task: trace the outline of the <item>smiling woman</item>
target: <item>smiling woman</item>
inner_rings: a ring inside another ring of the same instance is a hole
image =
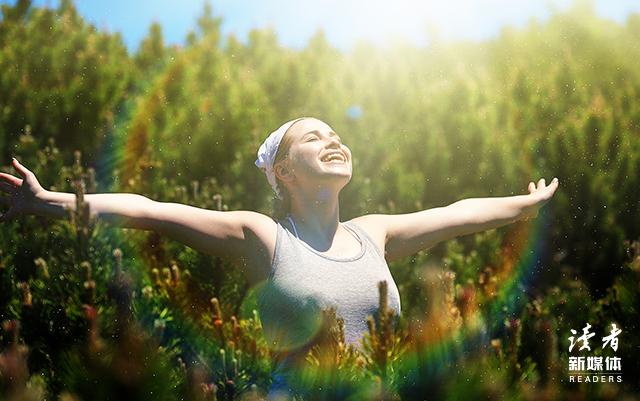
[[[317,177],[329,177],[310,166],[340,165],[342,174],[345,179],[336,183],[338,191],[348,183],[351,177],[351,153],[349,148],[343,144],[339,136],[325,123],[314,118],[307,117],[294,120],[284,125],[274,134],[276,138],[284,128],[283,137],[281,145],[276,145],[277,149],[274,160],[270,163],[260,163],[260,152],[256,165],[264,170],[268,177],[272,173],[271,184],[277,194],[281,191],[287,195],[277,197],[288,201],[292,196],[291,191],[295,191],[297,186],[308,182],[314,178],[305,179],[303,173],[307,173]],[[332,185],[330,180],[324,180],[322,185]],[[324,143],[327,139],[330,143],[326,149]],[[323,188],[320,192],[328,193],[328,188]],[[323,164],[317,164],[318,160]]]
[[[416,253],[448,239],[497,227],[537,215],[538,211],[553,195],[558,187],[557,178],[547,187],[544,179],[529,184],[529,194],[506,197],[464,199],[447,206],[398,215],[370,214],[341,223],[339,216],[339,194],[352,177],[352,153],[329,125],[317,118],[303,117],[288,122],[269,135],[258,151],[256,165],[264,171],[278,198],[286,204],[282,216],[271,217],[251,211],[213,211],[175,203],[158,202],[137,194],[87,194],[84,199],[92,216],[120,226],[154,231],[206,253],[230,259],[242,270],[252,285],[262,284],[258,302],[265,335],[277,360],[273,389],[287,387],[286,376],[314,343],[322,309],[334,308],[344,323],[345,342],[360,347],[369,314],[375,316],[379,306],[378,282],[387,281],[389,306],[398,316],[401,311],[399,291],[388,268],[388,261]],[[22,178],[0,172],[0,189],[5,195],[0,199],[9,207],[0,220],[6,221],[27,213],[63,219],[76,205],[75,194],[46,191],[31,171],[14,159],[11,163]]]
[[[260,229],[266,244],[268,278],[259,298],[259,307],[265,335],[276,353],[277,365],[274,392],[287,387],[286,380],[292,370],[304,357],[313,344],[316,331],[320,326],[321,311],[334,306],[344,322],[345,342],[361,347],[360,339],[366,331],[367,316],[376,314],[378,306],[377,283],[385,280],[389,288],[389,305],[397,316],[401,311],[399,293],[386,261],[431,247],[440,241],[509,223],[528,216],[550,198],[557,187],[557,179],[548,188],[542,179],[537,186],[530,184],[530,196],[487,199],[467,199],[446,207],[432,209],[405,215],[366,215],[341,224],[339,217],[339,193],[350,181],[352,174],[352,153],[329,125],[315,118],[305,117],[289,121],[269,135],[259,150],[256,165],[264,171],[278,199],[284,205],[275,219],[275,235],[272,221],[267,223]],[[545,199],[533,200],[534,192]]]

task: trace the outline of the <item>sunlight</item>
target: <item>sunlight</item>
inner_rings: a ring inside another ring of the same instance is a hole
[[[307,2],[305,12],[295,24],[308,25],[318,21],[315,25],[322,28],[333,43],[354,42],[360,40],[367,40],[379,45],[384,45],[397,40],[406,40],[421,46],[427,44],[430,40],[469,39],[476,39],[496,34],[503,25],[523,25],[533,18],[544,19],[554,10],[564,10],[572,4],[570,0],[533,1],[529,0],[490,0],[484,1],[470,0],[428,1],[410,0],[399,0],[392,2],[377,0],[357,0],[346,2],[333,0],[322,2]]]

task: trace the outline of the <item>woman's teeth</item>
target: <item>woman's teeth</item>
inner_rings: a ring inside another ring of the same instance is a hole
[[[324,162],[334,162],[336,161],[340,162],[344,162],[344,160],[342,156],[338,155],[333,155],[322,158],[323,163]]]

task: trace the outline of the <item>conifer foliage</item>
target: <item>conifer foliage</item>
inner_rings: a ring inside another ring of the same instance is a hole
[[[90,217],[84,195],[97,192],[135,192],[159,201],[183,203],[214,210],[254,210],[269,214],[273,193],[254,163],[256,149],[268,133],[284,121],[299,116],[315,116],[329,123],[353,152],[354,177],[341,195],[341,220],[368,213],[403,213],[441,206],[463,198],[525,194],[528,181],[557,175],[561,188],[536,220],[459,238],[389,265],[401,294],[402,316],[395,316],[387,304],[388,282],[379,283],[379,313],[371,316],[360,348],[345,343],[343,322],[334,310],[323,311],[324,320],[294,376],[299,400],[546,399],[638,399],[640,370],[637,342],[640,269],[640,127],[640,75],[634,61],[640,58],[640,15],[620,24],[599,18],[586,1],[520,29],[505,28],[496,38],[477,43],[435,43],[423,49],[400,44],[383,50],[363,42],[347,53],[334,49],[320,30],[301,51],[282,47],[272,29],[252,30],[246,43],[220,32],[222,20],[209,3],[182,45],[166,45],[161,25],[153,24],[136,52],[129,54],[119,34],[99,29],[82,19],[71,0],[51,9],[22,0],[0,6],[0,157],[5,161],[14,156],[31,169],[47,189],[77,194],[75,211],[58,221],[32,216],[0,224],[0,400],[264,400],[272,379],[274,353],[264,339],[256,302],[257,288],[251,288],[240,270],[228,261],[202,254],[154,233],[115,228]],[[587,322],[603,330],[613,322],[623,330],[617,354],[624,356],[623,383],[567,383],[568,333]],[[0,166],[0,170],[16,175],[11,166]]]

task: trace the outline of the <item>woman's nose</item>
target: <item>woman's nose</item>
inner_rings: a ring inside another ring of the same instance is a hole
[[[329,144],[330,146],[339,148],[341,144],[340,140],[336,137],[334,136],[329,138]]]

